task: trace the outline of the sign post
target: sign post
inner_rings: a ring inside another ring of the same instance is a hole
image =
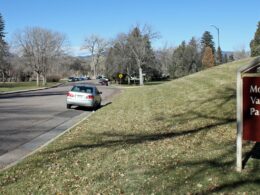
[[[123,77],[123,74],[121,72],[118,76],[120,80],[120,85],[121,83],[121,81]]]
[[[241,172],[242,170],[242,132],[243,134],[242,127],[242,121],[243,123],[242,116],[242,84],[241,73],[239,70],[237,73],[237,139],[236,143],[237,147],[236,158],[237,159],[236,164],[237,164],[236,168],[238,172]]]
[[[251,64],[243,67],[238,70],[237,75],[237,139],[236,143],[237,147],[236,158],[237,158],[236,165],[236,171],[241,172],[243,167],[242,162],[242,146],[243,140],[256,141],[256,142],[260,141],[260,58],[256,58]]]

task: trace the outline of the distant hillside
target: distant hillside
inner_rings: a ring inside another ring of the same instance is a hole
[[[81,60],[87,60],[91,59],[91,56],[77,56],[75,57]]]
[[[222,51],[223,56],[224,55],[227,55],[228,57],[233,54],[233,51]]]
[[[88,56],[77,56],[75,57],[83,60],[87,60],[91,59],[91,55],[86,55]],[[104,52],[103,51],[102,56],[107,56],[108,54],[108,52]]]

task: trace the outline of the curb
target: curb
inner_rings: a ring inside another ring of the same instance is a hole
[[[32,155],[40,150],[49,144],[57,139],[61,136],[75,127],[92,115],[95,112],[90,112],[92,113],[83,113],[79,115],[73,119],[65,122],[61,124],[53,129],[45,133],[22,145],[15,149],[0,156],[0,161],[2,165],[2,167],[0,167],[0,172],[1,172],[14,166],[22,161],[26,158]],[[73,124],[72,126],[70,125]],[[51,139],[49,138],[52,137]]]

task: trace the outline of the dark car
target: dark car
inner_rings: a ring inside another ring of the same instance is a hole
[[[104,85],[108,86],[108,79],[104,78],[100,78],[102,79],[99,79],[99,83],[102,85]]]
[[[68,80],[68,82],[75,82],[75,78],[73,77],[69,77]]]

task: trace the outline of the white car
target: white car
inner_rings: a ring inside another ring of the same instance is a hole
[[[94,109],[100,107],[101,105],[102,98],[101,97],[102,92],[99,92],[97,88],[95,86],[80,84],[76,85],[75,84],[67,94],[67,99],[66,103],[67,105],[67,109],[70,109],[72,105],[73,106],[77,106],[90,107]]]

